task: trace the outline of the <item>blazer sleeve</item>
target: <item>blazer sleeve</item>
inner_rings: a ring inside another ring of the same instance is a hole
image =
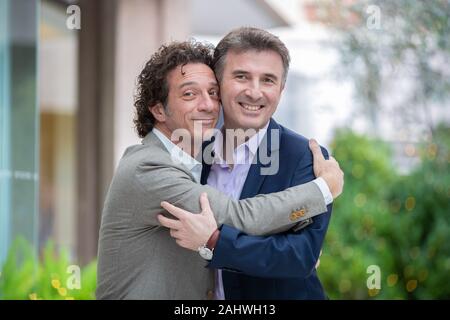
[[[260,277],[281,278],[300,277],[307,278],[315,268],[331,217],[332,205],[329,205],[326,213],[313,217],[313,223],[296,232],[288,232],[265,237],[257,236],[250,236],[232,227],[225,225],[221,228],[220,236],[215,248],[213,258],[208,265],[209,268],[215,268],[244,273],[248,275]],[[305,166],[298,166],[292,184],[300,184],[314,178],[312,174],[312,161]],[[329,155],[323,150],[326,157]]]
[[[148,226],[158,226],[157,214],[163,212],[159,202],[165,200],[188,211],[196,213],[200,212],[199,198],[202,192],[206,192],[216,219],[219,226],[225,224],[232,226],[250,235],[264,235],[273,234],[287,230],[299,222],[325,212],[326,208],[322,193],[315,183],[311,182],[290,188],[284,191],[265,195],[261,195],[251,198],[237,201],[209,186],[195,183],[186,172],[176,167],[165,164],[150,163],[138,166],[134,178],[139,186],[137,192],[141,192],[141,196],[133,197],[139,201],[133,204],[141,222]],[[306,213],[303,217],[292,216],[291,213],[300,209],[304,209]]]

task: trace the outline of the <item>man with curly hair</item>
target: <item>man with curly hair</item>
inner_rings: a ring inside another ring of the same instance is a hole
[[[124,153],[110,186],[103,209],[99,241],[97,299],[212,299],[214,280],[212,271],[205,267],[205,260],[196,253],[181,248],[170,238],[174,231],[161,226],[157,218],[163,207],[171,209],[171,203],[191,212],[199,212],[204,219],[199,225],[211,228],[205,221],[228,225],[253,235],[267,235],[287,230],[308,219],[326,211],[326,204],[321,190],[314,181],[279,192],[238,201],[234,200],[212,188],[199,183],[202,166],[196,157],[200,150],[194,140],[206,138],[216,124],[219,111],[219,89],[212,67],[212,50],[210,46],[193,41],[172,43],[161,47],[146,64],[138,79],[135,123],[139,136],[143,138],[142,144],[129,147]],[[336,197],[342,190],[341,172],[336,162],[317,159],[318,174],[333,188]],[[179,222],[184,220],[181,213]]]

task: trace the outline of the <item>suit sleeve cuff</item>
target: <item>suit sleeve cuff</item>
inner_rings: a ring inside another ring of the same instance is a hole
[[[213,257],[207,266],[209,268],[221,269],[230,264],[230,260],[234,260],[228,256],[233,252],[233,246],[234,242],[238,237],[240,232],[238,230],[226,225],[223,225],[219,228],[220,232],[214,251]]]
[[[322,193],[323,196],[326,204],[327,205],[331,204],[333,202],[333,198],[329,188],[327,184],[322,177],[320,177],[313,180],[319,188]]]

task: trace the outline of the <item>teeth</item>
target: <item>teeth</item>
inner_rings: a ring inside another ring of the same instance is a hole
[[[256,111],[262,108],[261,107],[260,105],[250,105],[241,103],[241,106],[245,107],[243,108],[250,111]]]

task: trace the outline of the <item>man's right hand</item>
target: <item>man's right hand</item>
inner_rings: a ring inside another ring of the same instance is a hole
[[[334,199],[338,197],[342,193],[344,182],[344,173],[340,168],[338,163],[331,155],[327,161],[323,155],[320,147],[318,143],[313,138],[309,142],[309,146],[312,152],[313,156],[313,167],[314,173],[317,178],[322,177],[327,184]]]
[[[205,245],[213,233],[218,227],[209,203],[206,192],[200,196],[200,205],[202,210],[199,214],[195,214],[177,207],[167,202],[163,201],[160,206],[173,215],[177,220],[168,218],[158,214],[158,219],[162,226],[170,228],[170,235],[175,238],[178,245],[191,250],[198,251],[199,247]]]

